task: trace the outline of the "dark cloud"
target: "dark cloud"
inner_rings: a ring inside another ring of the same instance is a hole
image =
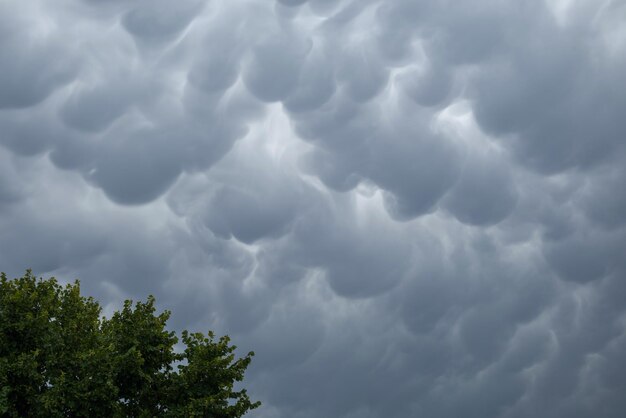
[[[623,29],[626,7],[619,1],[482,2],[451,5],[446,1],[254,0],[240,4],[221,0],[180,2],[67,0],[58,3],[10,0],[0,3],[0,268],[13,276],[32,266],[37,274],[81,279],[86,292],[100,298],[109,313],[125,298],[155,294],[161,307],[173,310],[172,326],[229,333],[241,349],[258,352],[245,384],[265,405],[249,416],[258,418],[379,417],[619,417],[623,416],[626,279],[626,202],[625,183],[626,37]]]
[[[89,178],[102,188],[113,201],[129,204],[145,203],[153,200],[168,189],[180,173],[181,169],[176,154],[179,150],[172,141],[175,135],[167,135],[168,132],[158,132],[151,130],[134,133],[121,141],[117,138],[108,138],[100,152],[93,172],[89,174]]]
[[[626,220],[626,193],[621,193],[620,186],[626,178],[626,170],[623,164],[617,163],[624,157],[619,154],[615,163],[599,168],[598,171],[588,178],[588,182],[586,186],[580,194],[579,202],[584,209],[588,217],[595,222],[609,229],[622,226]]]

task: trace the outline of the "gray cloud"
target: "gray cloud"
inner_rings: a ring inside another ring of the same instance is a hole
[[[243,71],[243,79],[250,92],[259,99],[266,102],[275,102],[287,97],[294,88],[297,82],[303,60],[305,60],[310,46],[307,41],[297,39],[297,34],[286,30],[276,35],[266,35],[267,39],[263,39],[253,47],[249,61]]]
[[[443,204],[459,221],[472,225],[486,225],[498,223],[507,217],[515,207],[517,202],[517,190],[509,168],[506,164],[500,161],[500,157],[486,153],[486,155],[469,156],[459,180],[447,195]]]
[[[2,78],[0,76],[0,109],[23,108],[32,106],[47,98],[54,90],[70,81],[75,71],[72,57],[74,50],[64,48],[62,35],[54,33],[46,34],[46,28],[38,25],[38,16],[29,14],[29,7],[15,2],[4,2],[0,7],[0,60],[3,64]]]
[[[258,418],[379,417],[620,417],[624,411],[625,364],[626,238],[626,152],[624,145],[626,42],[623,25],[626,9],[620,1],[539,2],[456,4],[438,1],[325,0],[140,2],[73,0],[58,2],[9,0],[0,7],[0,269],[14,276],[31,266],[37,274],[82,280],[85,291],[99,298],[109,313],[126,297],[141,298],[154,293],[162,307],[173,310],[172,326],[229,333],[241,349],[258,352],[245,383],[264,406],[249,416]]]
[[[203,0],[195,0],[176,4],[165,1],[154,2],[150,1],[142,1],[135,5],[133,9],[126,12],[122,19],[122,23],[125,29],[135,37],[145,41],[163,41],[171,39],[183,31],[201,11],[205,3]]]

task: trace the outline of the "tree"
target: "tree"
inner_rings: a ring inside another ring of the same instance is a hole
[[[123,308],[108,319],[101,316],[101,307],[93,298],[81,296],[79,282],[62,286],[54,279],[38,279],[28,270],[23,277],[9,280],[3,272],[0,277],[0,417],[195,417],[238,418],[261,404],[250,400],[245,389],[234,390],[235,383],[241,381],[254,353],[250,352],[242,358],[235,358],[235,348],[227,336],[216,339],[213,334],[182,332],[183,353],[173,350],[178,341],[175,333],[166,329],[169,311],[155,315],[155,299],[151,296],[144,302],[125,301]]]

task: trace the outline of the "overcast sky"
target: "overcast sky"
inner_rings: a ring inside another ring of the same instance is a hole
[[[0,0],[0,269],[14,278],[30,267],[40,276],[82,281],[84,292],[98,298],[110,314],[125,298],[142,299],[154,293],[161,308],[173,310],[172,327],[229,334],[240,348],[258,353],[245,380],[252,397],[264,403],[250,418],[526,418],[622,418],[626,409],[626,3],[622,0],[137,0]]]

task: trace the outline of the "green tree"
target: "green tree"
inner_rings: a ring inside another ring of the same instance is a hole
[[[0,417],[193,417],[238,418],[261,404],[250,400],[245,390],[235,390],[234,383],[241,381],[254,353],[237,359],[228,337],[217,338],[212,334],[182,332],[183,352],[176,352],[173,347],[179,342],[175,334],[165,328],[170,312],[155,313],[155,299],[151,296],[144,302],[125,301],[123,308],[109,319],[101,317],[101,307],[93,298],[81,296],[79,281],[62,287],[55,279],[38,279],[28,270],[23,277],[9,280],[3,272],[0,278]]]

